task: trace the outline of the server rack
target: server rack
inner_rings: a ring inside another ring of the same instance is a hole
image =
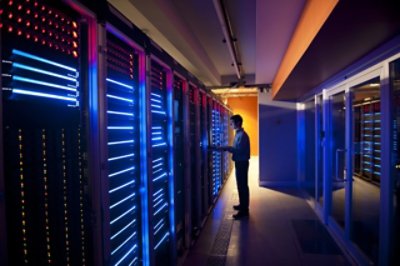
[[[221,167],[222,155],[220,151],[212,151],[212,196],[214,201],[217,197],[221,188],[222,184]],[[211,141],[212,145],[217,146],[221,146],[221,131],[220,124],[221,126],[220,112],[218,103],[214,100],[212,100],[211,119]]]
[[[148,125],[150,134],[149,161],[148,200],[149,198],[149,227],[150,265],[160,265],[173,264],[175,260],[175,255],[176,251],[175,246],[174,195],[173,155],[172,108],[172,73],[170,68],[154,57],[148,56],[148,80],[149,84],[148,89],[149,123]]]
[[[5,188],[6,228],[1,230],[8,233],[0,236],[0,241],[7,244],[8,255],[0,258],[1,263],[12,265],[36,265],[51,264],[84,265],[91,263],[90,245],[88,196],[86,192],[88,178],[85,172],[87,165],[85,135],[87,129],[84,115],[85,111],[89,73],[87,68],[90,57],[87,53],[89,27],[92,19],[85,10],[72,8],[62,3],[45,4],[41,1],[3,1],[0,11],[0,26],[2,33],[1,51],[2,89],[2,150],[6,155],[1,163],[0,179]],[[87,18],[86,23],[80,21],[82,17]]]
[[[222,120],[221,129],[222,127],[221,141],[223,146],[228,146],[229,144],[229,121],[228,110],[221,105],[221,122]],[[224,181],[229,177],[230,170],[229,167],[229,153],[225,152],[222,156],[223,162],[222,160],[223,168],[223,175],[222,177]]]
[[[101,108],[102,158],[103,172],[102,190],[103,228],[102,232],[103,240],[103,256],[105,265],[142,265],[146,258],[147,241],[145,233],[144,214],[142,204],[143,204],[141,187],[145,187],[143,184],[145,152],[142,144],[143,138],[143,123],[145,119],[143,108],[144,92],[143,94],[144,53],[136,44],[112,26],[107,25],[101,43],[105,50],[105,58],[101,62],[105,67],[104,71],[99,71],[103,80],[104,90],[99,94]]]
[[[360,144],[359,152],[355,157],[355,173],[359,176],[378,185],[380,183],[381,163],[381,140],[380,103],[379,99],[374,101],[366,102],[359,104],[355,104],[354,110],[355,124],[355,142]]]
[[[190,151],[184,147],[189,141],[188,96],[187,82],[183,76],[175,72],[174,75],[174,163],[175,195],[175,211],[176,241],[177,255],[180,257],[184,255],[184,251],[190,247],[190,235],[191,221],[189,215],[191,212],[191,206],[190,189],[191,185],[190,172]]]
[[[208,117],[207,98],[207,94],[204,90],[200,90],[200,104],[201,102],[200,109],[200,148],[201,152],[199,165],[200,167],[201,191],[202,198],[201,205],[201,214],[204,220],[207,216],[210,207],[209,202],[209,181],[208,174],[209,176],[208,151],[209,144],[208,139],[209,139],[208,126]]]

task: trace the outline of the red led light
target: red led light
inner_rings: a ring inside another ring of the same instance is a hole
[[[9,13],[8,18],[11,19],[13,18],[13,14],[11,13]]]
[[[41,9],[43,11],[47,8],[44,6],[42,6]]]
[[[22,9],[22,5],[18,5],[17,9],[20,10]]]
[[[13,5],[13,1],[9,1],[8,4],[8,5],[12,6],[10,5]]]
[[[49,20],[48,25],[50,26],[54,25],[53,24],[52,20]]]
[[[52,14],[52,10],[49,10],[48,13],[50,16]]]
[[[38,25],[35,25],[34,28],[34,30],[38,30]]]
[[[26,24],[27,27],[30,27],[31,24],[30,21],[27,21]]]
[[[31,12],[30,8],[29,10],[28,8],[26,11],[26,15],[27,13],[29,15]]]
[[[0,9],[0,15],[4,14],[3,13],[3,9]]]
[[[35,17],[37,20],[38,16],[38,13],[35,13],[34,15],[34,19]]]
[[[77,51],[73,51],[72,53],[74,58],[77,58],[78,56],[78,55]]]
[[[51,38],[53,35],[53,34],[50,30],[48,34]]]
[[[34,5],[36,8],[38,6],[38,2],[35,2]]]
[[[44,17],[42,17],[42,22],[45,22],[46,20],[46,18]]]
[[[22,35],[22,31],[20,30],[18,30],[17,33],[18,36]]]
[[[46,32],[46,30],[44,29],[42,29],[42,33],[45,34]]]
[[[26,35],[27,40],[28,38],[29,40],[31,36],[28,32]]]
[[[46,40],[42,40],[41,44],[42,42],[42,45],[44,45],[46,44]]]
[[[50,41],[48,44],[51,49],[53,46],[53,45]]]
[[[21,23],[22,22],[22,18],[20,16],[17,20],[18,23]]]
[[[78,46],[77,42],[73,41],[73,47],[75,48],[79,47]]]
[[[13,30],[12,26],[9,26],[8,28],[8,32],[12,32]]]
[[[0,29],[3,28],[3,24],[1,22],[0,25]]]
[[[37,36],[34,37],[34,42],[38,42],[38,40],[39,40]]]
[[[74,31],[72,32],[73,38],[78,38],[78,36],[77,32]]]
[[[78,25],[74,20],[72,23],[73,28],[75,28],[75,30],[78,26]]]

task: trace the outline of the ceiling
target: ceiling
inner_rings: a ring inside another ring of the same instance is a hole
[[[218,0],[107,0],[115,7],[160,46],[207,86],[213,87],[230,85],[238,81],[232,57],[230,55],[227,43],[223,42],[224,38],[223,30],[219,21],[215,5]],[[321,2],[312,0],[221,0],[220,2],[226,9],[233,33],[236,39],[237,55],[245,84],[273,84],[290,44],[309,4],[313,2]],[[386,26],[384,18],[388,9],[380,10],[375,14],[369,8],[378,8],[376,3],[385,1],[355,0],[347,1],[341,0],[337,5],[320,32],[318,27],[315,35],[309,38],[319,41],[304,46],[305,53],[301,53],[283,80],[282,87],[276,95],[276,99],[289,100],[296,100],[342,67],[347,66],[349,62],[341,58],[330,71],[326,66],[322,69],[312,63],[319,55],[317,62],[322,65],[332,62],[324,62],[324,55],[331,59],[338,55],[332,52],[335,48],[332,39],[347,41],[352,37],[352,30],[363,30],[364,34],[357,34],[364,38],[351,44],[360,46],[365,39],[368,29],[364,29],[364,22],[370,27],[374,27],[378,19],[379,29]],[[397,33],[400,25],[399,20],[394,15],[394,8],[389,18],[391,25],[388,30],[380,33],[377,40],[368,41],[364,48],[359,48],[353,57],[349,45],[345,51],[343,44],[339,45],[338,53],[343,53],[350,56],[351,60],[355,60],[372,47],[383,40]],[[306,71],[309,67],[313,67],[317,73],[323,71],[323,75],[318,75],[309,82],[303,79],[311,74]],[[347,28],[346,36],[340,36],[340,31]],[[352,24],[352,18],[356,27],[349,27],[348,23]],[[326,47],[330,47],[329,53],[323,51]],[[369,15],[367,19],[358,15]],[[300,81],[303,87],[296,86]],[[330,36],[330,32],[334,32],[335,36]],[[349,21],[342,21],[345,17]]]

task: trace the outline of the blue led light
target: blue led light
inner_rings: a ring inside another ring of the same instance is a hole
[[[111,237],[110,239],[112,240],[123,232],[128,228],[133,225],[136,221],[136,219],[135,219],[132,221],[124,227],[119,231],[112,236]]]
[[[152,141],[162,140],[164,138],[160,137],[156,137],[152,138]]]
[[[133,91],[133,86],[131,86],[121,82],[113,80],[113,79],[106,78],[106,82],[107,81],[111,83],[116,84],[123,87],[130,89],[132,89]]]
[[[158,244],[157,242],[157,244],[154,248],[155,251],[161,244],[169,235],[169,232],[167,232],[159,242]]]
[[[110,209],[112,209],[117,206],[126,201],[132,198],[137,194],[133,193],[132,194],[119,201],[114,204],[110,206]]]
[[[33,84],[41,85],[54,88],[65,90],[69,91],[76,92],[76,87],[74,88],[69,87],[56,84],[42,81],[36,80],[15,75],[15,76],[12,77],[13,80],[20,81]]]
[[[132,130],[135,128],[132,126],[108,126],[107,129],[112,130]]]
[[[161,212],[162,210],[163,209],[169,205],[166,203],[164,203],[159,209],[154,212],[153,216],[154,216]]]
[[[162,132],[152,132],[152,135],[162,135]]]
[[[46,98],[61,100],[75,102],[78,100],[75,98],[66,97],[58,95],[43,93],[32,91],[21,89],[12,89],[12,92],[18,94],[33,96],[41,97]]]
[[[150,112],[154,113],[166,115],[166,112],[164,111],[159,111],[153,110]]]
[[[131,99],[118,96],[113,95],[111,94],[107,94],[107,97],[110,98],[118,100],[127,102],[132,103],[133,103],[133,99],[132,101]]]
[[[155,130],[153,129],[158,129],[162,130],[162,127],[160,126],[153,126],[152,129]]]
[[[161,103],[163,102],[160,100],[156,100],[158,99],[151,98],[150,100],[154,102]]]
[[[18,55],[26,58],[38,61],[44,63],[59,67],[65,69],[75,72],[77,72],[77,70],[76,69],[59,63],[37,56],[24,52],[19,50],[13,49],[12,52],[12,54]]]
[[[133,157],[134,155],[134,153],[129,154],[120,156],[118,156],[109,158],[108,161],[112,161],[121,159]]]
[[[153,165],[152,167],[153,169],[164,165],[163,164],[162,162],[156,165]]]
[[[151,93],[151,95],[157,97],[158,98],[162,98],[162,96],[158,94],[154,93]]]
[[[42,74],[59,78],[75,82],[77,82],[77,80],[76,78],[64,75],[62,75],[49,71],[44,70],[37,68],[14,62],[12,65],[15,68],[17,68],[26,70]]]
[[[118,262],[113,266],[118,266],[132,251],[137,247],[136,243]]]
[[[113,224],[122,218],[126,215],[133,211],[135,208],[136,210],[136,206],[133,206],[133,207],[126,211],[122,214],[110,222],[111,226]]]
[[[163,158],[161,157],[152,161],[153,163],[163,160]]]
[[[153,181],[156,181],[168,175],[166,174],[168,173],[165,173],[153,179]]]
[[[128,182],[113,189],[109,191],[110,194],[123,188],[135,183],[135,181],[133,180],[129,182]]]
[[[123,141],[120,141],[108,142],[108,145],[118,145],[123,144],[134,143],[134,140],[127,140]]]
[[[161,198],[163,197],[158,197],[157,201],[154,201],[153,199],[154,205],[153,206],[154,208],[158,206],[160,204],[166,201],[165,200],[165,199]]]
[[[152,145],[152,147],[166,146],[167,145],[164,141],[163,143],[157,144]]]
[[[111,252],[111,255],[113,255],[123,246],[131,239],[136,235],[136,232],[135,232],[131,235],[115,249]]]
[[[153,174],[155,174],[163,170],[163,168],[159,168],[158,170],[153,171]]]
[[[131,117],[135,116],[131,113],[125,112],[114,111],[108,110],[107,113],[110,114],[117,115],[128,116],[133,116]]]
[[[163,191],[163,188],[162,188],[157,191],[158,192],[153,193],[153,196],[155,196],[159,194]]]
[[[107,175],[110,177],[114,177],[114,176],[118,175],[131,171],[135,169],[135,167],[131,167],[126,169]]]
[[[158,109],[162,109],[162,106],[161,105],[151,104],[151,107],[154,107]]]
[[[160,194],[152,200],[154,201],[152,202],[156,202],[164,196],[164,194],[162,193]]]

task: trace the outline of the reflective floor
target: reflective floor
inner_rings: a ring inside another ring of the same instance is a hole
[[[250,163],[249,177],[250,195],[250,217],[239,220],[232,220],[233,211],[232,206],[238,203],[238,198],[233,174],[228,180],[215,207],[199,237],[185,259],[183,265],[188,266],[213,265],[305,265],[309,266],[318,265],[351,265],[318,219],[314,212],[303,197],[303,193],[295,189],[271,189],[258,186],[258,157],[253,157]]]

